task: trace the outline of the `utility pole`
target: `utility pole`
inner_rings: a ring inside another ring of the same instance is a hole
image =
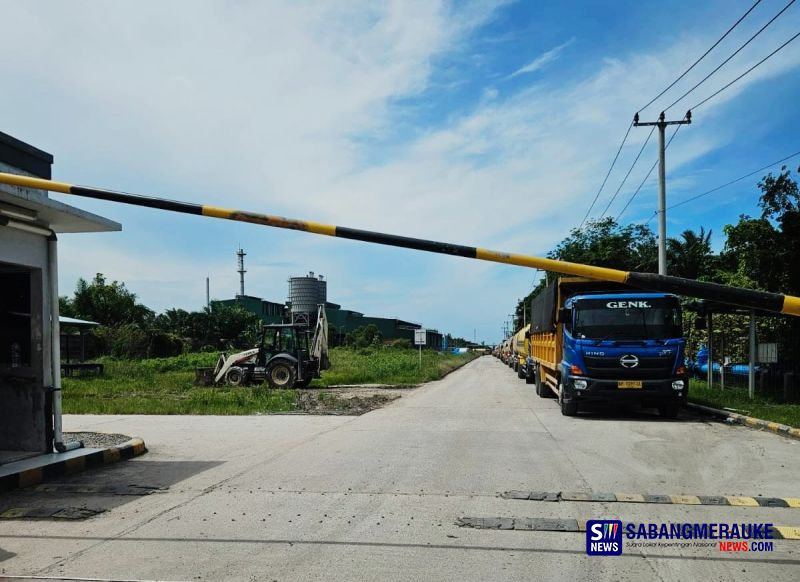
[[[210,279],[207,275],[206,280],[206,307],[210,309]]]
[[[667,275],[666,254],[666,191],[665,168],[665,130],[668,125],[674,125],[691,124],[692,112],[688,110],[683,120],[669,121],[665,121],[665,113],[661,112],[658,121],[640,123],[638,111],[634,117],[634,121],[633,125],[636,127],[647,126],[656,126],[659,131],[659,208],[658,212],[659,218],[658,259],[658,274],[663,275]]]

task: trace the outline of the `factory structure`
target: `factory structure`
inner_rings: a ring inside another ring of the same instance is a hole
[[[233,299],[221,300],[215,302],[226,305],[237,305],[259,316],[266,325],[288,321],[303,321],[317,312],[317,305],[325,304],[329,325],[333,327],[331,335],[335,342],[341,344],[344,337],[359,328],[374,325],[379,330],[384,341],[407,339],[413,343],[415,330],[423,328],[420,324],[395,318],[368,316],[361,312],[343,308],[338,304],[329,302],[327,298],[327,282],[324,276],[309,271],[308,275],[292,277],[288,279],[289,288],[287,301],[283,303],[270,301],[260,297],[244,294],[244,273],[243,258],[245,254],[240,248],[237,253],[240,282],[239,292]],[[436,330],[428,328],[426,346],[433,348],[446,348],[444,336]]]

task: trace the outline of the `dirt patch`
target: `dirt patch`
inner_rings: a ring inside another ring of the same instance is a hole
[[[299,391],[297,401],[297,411],[309,414],[332,415],[359,415],[382,407],[394,401],[411,392],[414,388],[392,387],[370,385],[368,386],[360,386],[332,387],[321,389],[308,389]]]

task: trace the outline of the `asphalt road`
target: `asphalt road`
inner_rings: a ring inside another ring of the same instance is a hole
[[[586,557],[583,533],[468,529],[455,524],[459,517],[619,518],[626,522],[763,522],[800,526],[800,509],[618,503],[517,501],[497,497],[498,491],[517,490],[800,497],[799,441],[691,416],[665,422],[651,412],[611,418],[601,415],[564,418],[553,400],[543,400],[497,360],[485,356],[438,382],[429,384],[384,408],[359,417],[291,416],[208,417],[70,416],[64,421],[68,430],[101,430],[143,437],[151,452],[134,460],[65,479],[51,493],[17,492],[13,500],[19,504],[59,504],[105,511],[83,521],[0,520],[0,574],[158,580],[639,580],[797,580],[800,569],[800,541],[776,541],[773,553],[722,554],[717,547],[626,549],[621,557]],[[76,484],[98,488],[95,493],[81,493]]]

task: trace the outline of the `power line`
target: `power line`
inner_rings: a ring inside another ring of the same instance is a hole
[[[732,32],[758,5],[763,0],[757,0],[725,33],[688,68],[668,86],[652,99],[644,106],[638,110],[640,112],[647,108],[679,82],[682,79]]]
[[[631,122],[615,155],[604,179],[591,204],[579,226],[578,231],[582,228],[598,199],[618,159],[622,149],[625,144],[633,126],[633,122]]]
[[[619,186],[601,214],[600,219],[602,219],[614,201],[624,185],[638,161],[646,146],[653,134],[656,126],[652,126],[651,130],[633,162]]]
[[[636,197],[658,164],[658,160],[656,160],[642,181],[633,193],[625,205],[615,218],[617,222],[619,219]],[[676,125],[676,128],[665,146],[665,151],[669,147],[682,125]]]
[[[696,109],[741,79],[785,47],[800,36],[800,31],[764,58],[724,86],[703,100],[691,109]]]
[[[690,89],[664,109],[664,111],[668,110],[681,101],[706,81],[746,47],[790,7],[797,0],[790,0],[788,4],[785,6],[753,35],[726,59]]]
[[[792,158],[800,155],[800,151],[797,151],[779,160],[766,165],[758,169],[726,183],[677,203],[667,208],[669,210],[683,205],[711,194],[761,172],[776,165],[786,161]]]

